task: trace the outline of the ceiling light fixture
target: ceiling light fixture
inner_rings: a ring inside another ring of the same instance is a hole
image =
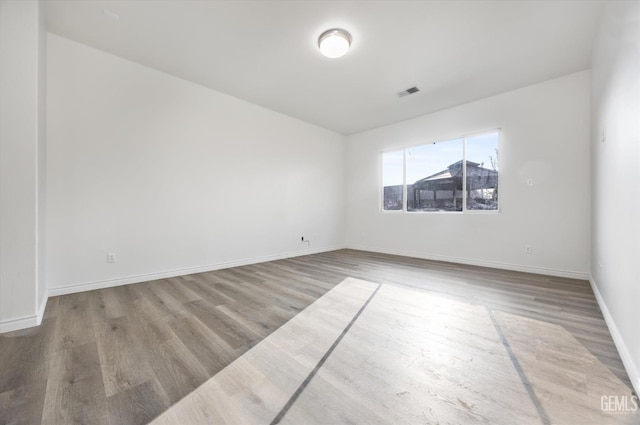
[[[350,34],[345,30],[336,28],[328,30],[322,33],[318,39],[318,45],[320,50],[323,55],[329,58],[338,58],[346,54],[349,49],[352,40]]]

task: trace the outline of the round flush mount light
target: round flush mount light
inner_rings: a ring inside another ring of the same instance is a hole
[[[318,39],[318,45],[320,50],[323,55],[329,58],[338,58],[346,54],[349,49],[352,40],[350,35],[346,30],[340,29],[331,29],[322,33]]]

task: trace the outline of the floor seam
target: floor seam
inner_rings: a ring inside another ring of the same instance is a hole
[[[314,368],[305,379],[271,422],[270,425],[274,425],[279,424],[289,410],[326,361],[348,332],[366,308],[382,286],[382,284],[378,284],[376,288],[340,334],[318,362]]]
[[[532,386],[522,368],[504,334],[494,315],[492,310],[485,306],[485,308],[503,345],[507,352],[512,364],[514,367],[538,414],[544,425],[551,425],[551,422],[545,410],[538,399]]]

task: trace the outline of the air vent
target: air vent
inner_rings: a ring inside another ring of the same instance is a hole
[[[419,91],[420,89],[416,86],[409,88],[398,93],[398,97],[403,97],[408,95],[413,94]]]

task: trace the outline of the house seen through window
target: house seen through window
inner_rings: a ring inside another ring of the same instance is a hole
[[[382,154],[383,186],[382,209],[389,211],[427,212],[436,211],[450,211],[457,212],[477,210],[498,210],[498,180],[499,132],[495,131],[466,137],[412,147]]]

